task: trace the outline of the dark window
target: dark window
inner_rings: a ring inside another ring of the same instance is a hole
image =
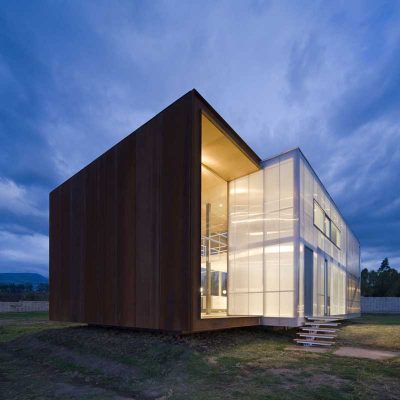
[[[217,271],[212,271],[211,274],[211,295],[214,296],[219,296],[219,272]]]
[[[336,225],[332,222],[331,225],[331,239],[334,244],[338,247],[340,248],[340,243],[341,239],[340,236],[340,232]]]
[[[329,238],[331,237],[331,231],[330,226],[331,228],[331,222],[327,215],[325,215],[324,222],[324,231],[325,235]]]
[[[341,232],[338,228],[327,215],[319,204],[314,200],[314,225],[329,239],[340,249]]]

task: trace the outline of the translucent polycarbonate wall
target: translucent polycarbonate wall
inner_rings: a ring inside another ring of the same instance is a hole
[[[295,206],[295,182],[294,178],[295,168],[295,157],[286,155],[269,160],[264,166],[264,213],[265,217],[264,226],[264,307],[263,316],[268,317],[295,317],[295,297],[297,285],[296,278],[295,246],[297,242],[295,239],[297,222]]]
[[[347,276],[347,314],[360,313],[360,251],[359,244],[357,240],[352,233],[353,232],[348,231],[346,239],[346,244],[347,252],[346,256]]]
[[[262,315],[272,317],[294,317],[296,313],[295,308],[296,280],[295,245],[296,217],[294,197],[294,157],[285,155],[271,160],[265,164],[264,169],[250,175],[231,181],[229,187],[229,233],[228,314],[233,315]]]
[[[359,243],[347,226],[330,197],[314,172],[298,149],[263,162],[263,170],[229,182],[228,233],[228,315],[260,315],[266,318],[265,323],[274,325],[276,317],[287,323],[289,319],[295,319],[310,315],[314,316],[356,314],[360,312],[360,283]],[[305,266],[305,253],[309,260]]]
[[[329,293],[330,297],[329,304],[330,309],[329,315],[339,315],[346,314],[346,271],[333,262],[330,267],[329,288]]]
[[[304,245],[312,250],[314,255],[313,270],[313,276],[312,311],[314,316],[329,315],[338,315],[359,313],[360,295],[359,287],[360,267],[359,257],[360,249],[358,242],[344,221],[333,202],[309,164],[299,151],[300,157],[300,257],[300,285],[302,285],[301,280],[304,275]],[[299,290],[299,316],[304,315],[304,292]]]
[[[228,295],[228,315],[262,315],[263,311],[263,239],[264,235],[263,228],[263,171],[261,170],[250,175],[231,181],[229,185],[229,252]]]

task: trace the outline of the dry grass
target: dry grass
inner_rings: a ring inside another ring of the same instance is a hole
[[[293,332],[277,332],[261,328],[241,329],[179,337],[151,333],[50,323],[44,315],[30,315],[25,318],[3,315],[0,319],[0,398],[15,399],[226,399],[389,399],[400,398],[400,359],[375,361],[336,357],[329,353],[311,353],[284,351],[292,342]],[[372,319],[368,317],[358,323],[345,326],[342,340],[355,345],[351,338],[360,336],[357,327],[368,330],[377,325],[384,327],[397,325],[395,332],[399,337],[400,317],[396,317],[394,321]],[[387,348],[391,340],[381,338],[379,342]],[[385,335],[387,330],[380,330],[380,336]]]
[[[339,341],[341,344],[362,347],[377,348],[396,351],[400,351],[400,317],[395,315],[366,315],[361,318],[353,320],[341,328],[340,332]]]

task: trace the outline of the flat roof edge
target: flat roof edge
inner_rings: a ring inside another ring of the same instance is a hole
[[[181,101],[186,97],[193,96],[196,89],[192,89],[187,92],[175,100],[142,124],[119,140],[110,147],[79,169],[74,173],[62,182],[49,191],[49,195],[56,191],[65,184],[70,181],[88,167],[93,164],[106,154],[111,151],[116,147],[133,135],[135,135],[140,129],[154,120],[161,114],[173,106],[180,101]]]
[[[253,160],[261,169],[262,165],[262,160],[258,155],[247,143],[236,131],[220,114],[194,87],[191,92],[208,108],[213,112],[219,121],[218,121],[222,126],[223,130],[228,130],[227,134],[229,134],[232,140],[235,141],[237,145],[242,147]]]
[[[307,158],[304,154],[300,147],[295,147],[285,151],[281,153],[265,159],[261,161],[263,168],[267,162],[279,157],[286,155],[293,152],[293,153],[297,152],[303,159],[311,170],[326,193],[330,201],[331,201],[345,223],[347,227],[351,233],[357,241],[361,248],[361,245],[359,240],[352,229],[347,220],[343,215],[340,209],[330,194],[320,178],[315,170]]]

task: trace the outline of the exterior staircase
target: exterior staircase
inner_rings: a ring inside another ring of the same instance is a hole
[[[336,336],[337,330],[340,324],[341,319],[333,317],[306,317],[306,321],[304,325],[300,328],[300,332],[296,332],[299,337],[294,339],[297,344],[305,346],[326,347],[334,345]]]

